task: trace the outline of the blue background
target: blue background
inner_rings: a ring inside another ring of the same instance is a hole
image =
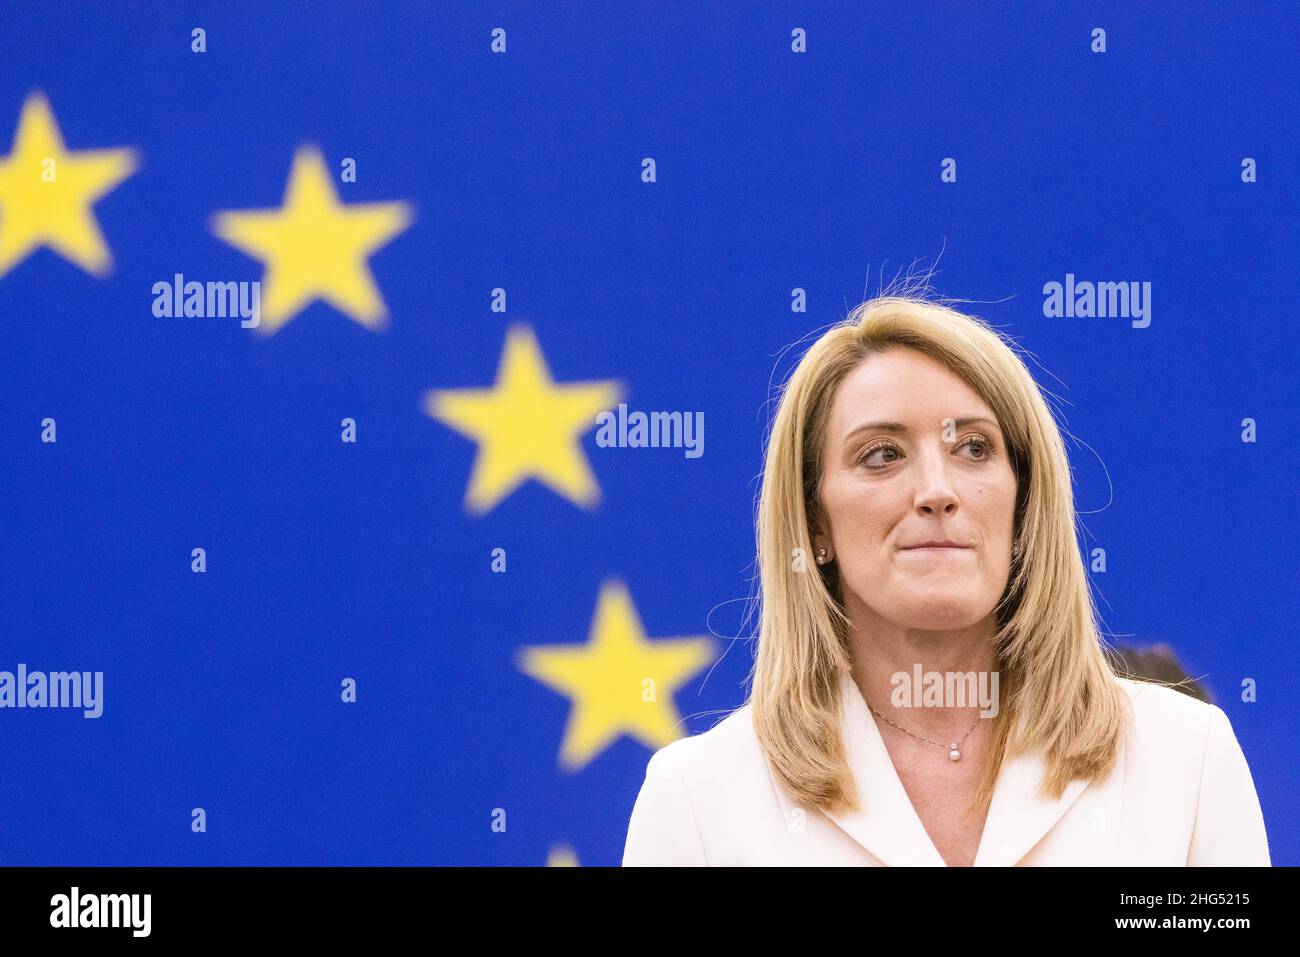
[[[915,260],[940,266],[932,284],[1018,339],[1042,364],[1030,371],[1064,401],[1082,525],[1110,565],[1092,578],[1111,635],[1170,643],[1226,710],[1252,766],[1276,864],[1300,864],[1296,800],[1297,464],[1300,361],[1296,335],[1300,12],[1294,4],[1011,4],[230,4],[41,2],[0,9],[0,150],[8,151],[24,98],[46,92],[69,149],[132,146],[142,165],[94,207],[117,267],[103,280],[42,249],[0,278],[0,668],[104,670],[105,713],[0,710],[0,864],[539,864],[567,845],[583,865],[617,864],[649,749],[625,736],[573,773],[556,762],[571,702],[518,670],[514,656],[526,645],[585,642],[601,581],[625,581],[649,637],[742,633],[769,382],[790,370],[782,348],[834,320]],[[172,278],[258,280],[263,267],[208,231],[214,211],[279,206],[295,148],[318,142],[331,169],[355,156],[359,181],[336,186],[345,202],[405,200],[416,222],[369,260],[391,322],[373,333],[319,301],[267,339],[228,320],[154,318],[151,284]],[[589,511],[530,481],[482,517],[462,505],[477,446],[421,410],[425,390],[490,386],[510,322],[530,324],[557,381],[618,379],[632,408],[703,411],[706,454],[583,446],[602,493]],[[1153,321],[1044,318],[1042,285],[1077,279],[1152,282]],[[699,733],[742,699],[751,646],[719,639],[724,654],[677,695],[684,733]],[[339,703],[340,677],[358,678],[359,702]],[[338,441],[343,416],[358,419],[358,444]],[[491,574],[489,552],[508,548],[509,573]],[[508,54],[488,52],[493,27],[508,30]],[[58,444],[38,441],[43,417],[58,419]],[[1259,681],[1258,703],[1238,701],[1244,676]],[[939,182],[942,158],[958,159],[958,183]],[[509,291],[508,315],[488,310],[496,286]],[[192,547],[208,549],[208,573],[190,572]],[[207,809],[208,833],[190,833],[192,807]],[[792,28],[808,30],[808,54],[790,52]],[[207,29],[208,53],[190,52],[192,27]],[[1095,26],[1107,29],[1108,53],[1089,52]],[[509,811],[507,834],[489,829],[494,807]],[[1257,159],[1259,182],[1240,181],[1244,156]],[[793,288],[808,290],[808,313],[790,311]],[[640,182],[644,156],[657,159],[658,182]],[[1244,417],[1258,421],[1258,443],[1240,441]]]

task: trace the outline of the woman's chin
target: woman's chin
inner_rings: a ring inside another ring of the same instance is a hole
[[[969,627],[977,623],[987,616],[989,611],[966,596],[918,596],[916,600],[898,609],[896,620],[910,628],[925,630],[955,630]]]

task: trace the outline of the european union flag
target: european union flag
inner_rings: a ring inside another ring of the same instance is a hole
[[[1296,343],[1289,312],[1296,267],[1295,11],[1272,9],[1276,32],[1238,16],[1193,25],[1172,5],[1148,17],[1116,5],[1092,21],[1029,4],[1006,18],[970,5],[354,4],[88,4],[55,0],[0,9],[0,437],[5,491],[0,565],[0,865],[616,865],[649,754],[741,705],[751,660],[755,495],[773,392],[807,338],[843,316],[868,287],[946,249],[945,291],[994,299],[984,314],[1022,338],[1075,392],[1081,450],[1078,501],[1118,562],[1104,582],[1129,632],[1158,630],[1205,672],[1230,640],[1258,658],[1294,625]],[[1148,326],[1047,312],[1043,286],[1079,279],[1150,282]],[[1260,797],[1280,812],[1289,774],[1260,761]],[[1252,464],[1228,457],[1243,417],[1261,423]],[[1277,832],[1274,860],[1296,860],[1295,836]],[[1267,748],[1266,731],[1239,724],[1246,748]],[[1218,493],[1233,468],[1238,492]]]

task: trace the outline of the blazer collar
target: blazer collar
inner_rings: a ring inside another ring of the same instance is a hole
[[[861,807],[855,813],[826,815],[846,833],[886,865],[946,866],[944,861],[918,817],[887,752],[879,729],[851,675],[841,677],[841,733],[849,764],[858,786]],[[1082,778],[1071,781],[1059,798],[1053,799],[1037,793],[1047,763],[1041,753],[1023,753],[1004,761],[997,779],[974,866],[1013,866],[1032,849],[1076,801],[1090,783]]]

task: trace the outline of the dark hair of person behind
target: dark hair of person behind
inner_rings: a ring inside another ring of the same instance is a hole
[[[1179,661],[1175,650],[1167,644],[1159,643],[1141,647],[1121,644],[1105,650],[1116,673],[1124,677],[1163,684],[1204,702],[1214,703],[1210,690],[1199,680],[1191,678]]]

